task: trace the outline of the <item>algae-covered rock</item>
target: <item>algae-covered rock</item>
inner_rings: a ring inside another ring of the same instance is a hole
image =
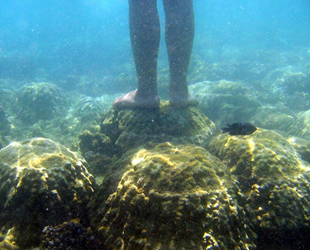
[[[23,142],[15,142],[0,150],[0,229],[6,236],[1,238],[0,246],[15,242],[22,249],[32,246],[38,246],[40,243],[40,235],[43,228],[48,225],[56,225],[74,218],[79,218],[83,221],[85,218],[85,213],[84,208],[94,190],[95,184],[93,176],[87,170],[87,164],[84,159],[61,145],[48,139],[40,138],[34,138]]]
[[[206,140],[215,130],[215,125],[196,108],[195,107],[181,108],[175,108],[169,105],[168,102],[161,102],[160,108],[151,110],[147,109],[121,110],[111,110],[106,116],[101,125],[101,132],[108,136],[115,145],[120,148],[123,152],[127,150],[141,145],[147,142],[166,142],[166,141],[182,143],[192,143],[198,145],[202,145]]]
[[[306,72],[302,72],[301,70],[297,68],[292,66],[287,67],[279,68],[273,71],[266,75],[265,79],[263,79],[262,88],[263,86],[268,94],[267,102],[275,104],[280,102],[295,111],[306,110],[310,108],[310,74]]]
[[[40,120],[50,120],[58,116],[62,116],[66,114],[68,106],[68,102],[61,89],[54,84],[48,83],[32,83],[26,85],[22,87],[17,96],[17,115],[23,122],[27,124],[31,124],[39,121]]]
[[[279,230],[282,232],[288,230],[294,231],[302,227],[307,227],[310,222],[310,215],[309,211],[310,199],[308,195],[310,191],[310,185],[309,164],[300,159],[293,146],[284,138],[275,132],[259,129],[251,135],[243,136],[230,136],[227,134],[221,134],[212,139],[207,148],[218,157],[229,167],[231,174],[235,177],[239,184],[243,193],[247,199],[247,203],[243,206],[246,210],[251,215],[252,221],[262,232]]]
[[[110,138],[105,135],[101,133],[93,133],[87,130],[86,130],[79,135],[80,142],[79,146],[82,153],[84,154],[90,151],[95,152],[93,153],[106,152],[108,156],[109,155],[113,155],[113,152],[109,152],[112,147]]]
[[[288,108],[284,106],[280,105],[275,106],[269,105],[264,105],[256,110],[255,115],[253,118],[253,121],[256,126],[266,129],[286,132],[288,132],[295,121],[296,117],[296,114]]]
[[[41,249],[48,250],[100,250],[104,249],[100,240],[100,237],[96,237],[96,235],[90,230],[86,228],[76,220],[71,221],[63,223],[59,225],[55,226],[48,226],[43,229],[42,234],[43,232],[42,240]]]
[[[256,109],[261,106],[260,102],[258,100],[255,92],[252,87],[244,83],[231,81],[221,80],[222,81],[213,82],[205,81],[194,84],[188,87],[197,98],[198,98],[200,102],[199,106],[205,115],[217,124],[221,124],[221,125],[243,121],[250,121],[255,113]]]
[[[289,133],[292,135],[300,137],[304,139],[310,140],[310,110],[306,110],[308,111],[301,113],[299,117],[296,120],[294,124],[293,124]]]
[[[105,172],[110,161],[112,156],[116,153],[116,149],[114,145],[112,145],[110,138],[104,134],[100,133],[93,133],[87,130],[79,135],[80,142],[79,147],[82,154],[89,164],[93,174],[101,174]]]
[[[294,148],[298,153],[301,158],[309,163],[310,163],[310,140],[308,140],[298,137],[292,136],[287,139],[288,141]]]
[[[213,156],[201,147],[189,144],[179,145],[167,143],[154,145],[150,144],[128,152],[115,162],[105,177],[97,193],[91,200],[89,207],[91,222],[98,229],[104,240],[106,249],[248,249],[248,247],[254,246],[255,236],[243,210],[237,203],[237,199],[241,199],[238,188],[233,182],[226,166],[217,158]]]

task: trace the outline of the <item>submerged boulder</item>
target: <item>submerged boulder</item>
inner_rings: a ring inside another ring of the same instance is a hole
[[[299,155],[288,141],[280,135],[274,132],[262,129],[259,129],[252,134],[244,136],[231,136],[227,134],[220,134],[212,139],[207,148],[224,163],[228,166],[230,172],[239,184],[243,194],[248,201],[243,206],[250,216],[253,224],[258,228],[257,231],[264,236],[274,233],[283,238],[283,232],[289,232],[295,236],[300,228],[308,228],[310,221],[310,212],[309,208],[310,200],[309,196],[310,188],[310,167],[308,163],[300,159]],[[274,243],[277,237],[274,237]]]
[[[308,140],[298,137],[292,136],[287,139],[289,142],[294,148],[298,153],[301,158],[309,163],[310,163],[310,140]]]
[[[253,121],[256,126],[266,129],[271,130],[275,130],[278,132],[287,132],[291,129],[290,128],[294,123],[296,119],[296,115],[293,111],[286,107],[282,105],[264,105],[257,109],[253,118]]]
[[[224,125],[228,123],[233,123],[243,121],[251,121],[252,118],[256,111],[261,105],[258,99],[255,91],[249,84],[238,82],[223,80],[214,82],[204,81],[189,86],[189,88],[194,95],[198,98],[200,102],[199,106],[206,116],[214,122],[218,124]]]
[[[272,104],[281,103],[295,111],[306,110],[310,108],[310,74],[306,70],[302,70],[298,68],[291,66],[279,68],[272,71],[264,78],[262,82],[262,86],[268,94],[267,101]]]
[[[205,145],[207,139],[215,130],[215,126],[212,121],[202,114],[200,110],[195,107],[181,108],[175,108],[170,106],[168,102],[162,101],[158,109],[145,109],[141,108],[133,109],[124,109],[120,110],[112,109],[104,115],[99,132],[92,133],[89,131],[85,131],[79,135],[79,147],[82,154],[92,166],[96,173],[101,174],[107,171],[107,166],[111,160],[115,156],[119,157],[127,151],[134,148],[149,142],[158,143],[168,141],[174,143],[190,143],[201,146]]]
[[[123,151],[142,145],[147,142],[154,142],[156,143],[169,141],[179,143],[192,143],[198,145],[202,145],[206,140],[215,130],[215,126],[212,121],[203,115],[196,107],[180,108],[175,108],[169,105],[168,102],[161,102],[160,108],[151,110],[147,109],[121,110],[116,110],[112,109],[106,116],[101,125],[101,132],[108,136],[115,145]]]
[[[243,199],[239,194],[239,190],[232,180],[227,167],[203,148],[190,144],[172,144],[168,143],[150,144],[128,152],[115,162],[106,175],[97,193],[91,200],[89,207],[91,222],[103,237],[106,249],[222,249],[247,249],[255,244],[255,235],[243,209],[237,204],[237,199]]]
[[[306,111],[301,113],[294,123],[291,127],[289,134],[295,136],[308,140],[310,140],[310,110],[308,110]]]
[[[40,120],[51,120],[57,116],[61,116],[66,115],[68,107],[68,101],[63,92],[56,84],[44,83],[34,83],[28,84],[21,88],[17,95],[17,103],[16,107],[18,108],[17,113],[17,117],[22,120],[26,124],[32,124],[37,122]]]
[[[86,218],[85,207],[95,188],[95,182],[93,176],[89,173],[87,164],[83,158],[59,144],[51,140],[42,138],[35,138],[22,142],[15,142],[0,150],[0,228],[2,235],[0,239],[0,248],[5,250],[8,245],[19,247],[22,249],[32,246],[38,246],[40,243],[40,236],[44,227],[48,225],[57,225],[71,219],[79,218],[82,221]]]

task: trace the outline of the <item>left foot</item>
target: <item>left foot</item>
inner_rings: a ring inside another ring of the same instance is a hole
[[[172,106],[180,108],[191,106],[198,106],[199,102],[197,99],[197,98],[190,94],[188,94],[187,98],[182,98],[178,96],[170,97],[169,101]]]
[[[157,95],[153,97],[143,97],[145,96],[140,97],[138,93],[138,90],[134,90],[120,97],[116,98],[116,99],[113,104],[113,107],[118,109],[127,108],[158,108],[159,106],[160,100],[158,96],[159,95]]]

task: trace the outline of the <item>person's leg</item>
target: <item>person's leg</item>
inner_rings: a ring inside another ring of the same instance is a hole
[[[157,92],[157,63],[159,46],[160,36],[160,27],[159,18],[157,10],[157,0],[129,0],[129,16],[130,34],[132,47],[138,80],[138,89],[116,99],[114,103],[114,107],[153,107],[159,106],[159,98]]]
[[[187,76],[191,53],[193,44],[195,24],[194,22],[193,1],[191,0],[163,0],[165,12],[165,32],[168,55],[170,72],[169,100],[172,105],[179,106],[195,105],[199,103],[194,97],[188,94],[187,80]]]

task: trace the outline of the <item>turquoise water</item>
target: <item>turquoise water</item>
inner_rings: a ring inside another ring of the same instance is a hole
[[[28,228],[36,243],[22,242],[17,243],[36,247],[40,244],[42,228],[38,226],[36,219],[32,205],[39,200],[46,204],[35,206],[39,211],[48,203],[48,209],[61,200],[57,195],[57,189],[67,181],[68,187],[84,185],[84,179],[75,183],[76,179],[67,176],[54,153],[64,146],[81,154],[90,163],[85,168],[65,149],[60,150],[66,155],[64,166],[75,175],[77,171],[89,181],[87,169],[104,184],[93,203],[92,217],[105,216],[100,209],[110,202],[101,198],[109,196],[117,184],[130,161],[139,170],[145,168],[137,182],[141,194],[136,201],[146,204],[149,200],[148,185],[167,189],[168,197],[153,196],[154,200],[163,199],[172,224],[189,212],[198,223],[186,222],[176,229],[188,228],[188,233],[176,230],[176,236],[181,238],[177,244],[183,245],[182,236],[190,236],[204,242],[197,244],[216,248],[217,241],[225,247],[226,236],[231,233],[234,245],[240,243],[244,249],[290,249],[308,249],[309,216],[310,152],[310,1],[303,0],[194,0],[195,22],[195,37],[187,80],[190,92],[200,101],[198,108],[174,110],[167,102],[161,102],[161,108],[155,112],[111,111],[113,101],[117,97],[138,87],[129,34],[128,2],[124,0],[9,0],[0,0],[0,150],[0,177],[0,250],[16,231],[11,230],[10,212],[2,213],[7,203],[9,211],[16,210],[35,224]],[[33,194],[37,188],[31,188],[27,197],[17,188],[24,182],[32,187],[32,180],[24,181],[18,177],[25,170],[25,180],[29,180],[28,167],[34,167],[47,162],[34,176],[48,188],[49,172],[43,169],[52,166],[61,168],[54,173],[66,176],[60,186],[55,177],[55,188],[42,199]],[[161,100],[168,100],[169,71],[164,34],[165,26],[162,2],[158,0],[158,7],[161,23],[161,37],[158,64],[158,90]],[[100,237],[95,239],[85,228],[89,226],[88,216],[58,227],[70,234],[66,247],[76,240],[90,245],[105,244]],[[39,215],[40,225],[51,226],[44,230],[45,240],[54,240],[63,237],[55,225],[44,224],[48,211]],[[121,160],[127,150],[149,141],[145,151]],[[181,190],[185,181],[193,189],[188,193],[174,194],[172,190]],[[171,197],[180,198],[176,211],[169,209]],[[177,173],[184,174],[186,181],[180,174],[177,184],[164,178]],[[26,167],[11,163],[25,156]],[[112,212],[106,220],[95,218],[103,223],[114,222]],[[200,238],[194,234],[199,225],[204,227]],[[213,197],[208,197],[216,183],[220,184]],[[87,195],[80,211],[86,214]],[[84,189],[92,193],[97,187],[91,179],[92,188]],[[205,221],[220,219],[221,226]],[[150,209],[147,204],[141,211],[148,215]],[[215,165],[220,170],[209,179]],[[221,218],[220,205],[224,205],[225,215]],[[11,203],[5,199],[16,191]],[[23,225],[17,214],[15,224]],[[162,184],[152,183],[163,176]],[[201,216],[203,209],[209,209],[206,216]],[[138,239],[136,244],[145,244],[144,239]],[[127,229],[126,219],[119,219]],[[83,237],[76,237],[76,232],[83,232]],[[31,149],[41,154],[30,155]],[[163,165],[167,174],[160,174]],[[126,178],[137,170],[131,169]],[[224,199],[220,198],[223,192],[228,195]],[[164,244],[174,247],[173,241]],[[33,199],[28,208],[28,197]],[[20,237],[27,238],[28,231]],[[121,244],[117,238],[115,244]],[[156,213],[154,219],[157,226]]]
[[[0,32],[1,36],[0,45],[1,56],[8,60],[8,63],[2,58],[0,68],[0,78],[10,77],[25,81],[32,81],[40,76],[44,70],[46,80],[63,79],[68,74],[111,74],[113,66],[127,63],[132,65],[132,57],[130,47],[128,25],[128,4],[125,0],[113,1],[46,1],[17,1],[2,1],[0,13]],[[212,51],[217,54],[232,47],[241,49],[248,48],[257,48],[283,50],[289,50],[298,46],[309,46],[310,32],[308,28],[310,23],[309,10],[309,2],[305,0],[289,1],[274,1],[262,0],[244,1],[194,0],[196,20],[196,34],[193,54],[200,54],[202,49]],[[161,55],[165,58],[164,42],[162,42]],[[203,59],[210,60],[210,55],[202,54]],[[162,18],[163,12],[160,0],[159,9]],[[11,66],[11,62],[15,67]]]

